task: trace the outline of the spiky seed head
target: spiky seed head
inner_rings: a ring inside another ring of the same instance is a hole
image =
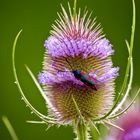
[[[118,74],[118,67],[114,68],[112,66],[111,56],[114,52],[112,46],[106,38],[102,34],[102,29],[100,29],[100,25],[95,26],[95,19],[91,21],[91,13],[88,17],[88,11],[86,11],[82,17],[80,10],[76,17],[72,15],[71,8],[69,7],[69,15],[62,6],[62,13],[58,14],[59,18],[55,22],[55,23],[52,27],[51,35],[45,42],[45,55],[43,65],[43,71],[39,75],[39,82],[43,85],[45,94],[50,101],[51,105],[49,108],[49,115],[55,118],[58,123],[65,124],[69,124],[79,119],[79,115],[75,107],[72,97],[73,97],[83,117],[87,122],[97,117],[100,117],[106,113],[111,107],[113,102],[114,90],[114,81]],[[93,78],[95,78],[99,81],[98,90],[96,91],[91,88],[87,86],[81,81],[75,78],[71,70],[78,70],[83,71],[88,74]]]

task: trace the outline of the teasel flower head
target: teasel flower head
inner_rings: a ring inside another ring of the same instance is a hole
[[[20,85],[16,71],[15,64],[15,50],[17,41],[21,31],[17,35],[14,42],[12,55],[13,69],[14,74],[17,85],[21,93],[22,98],[27,105],[31,110],[34,113],[41,119],[41,123],[45,123],[50,126],[55,124],[59,126],[68,124],[73,126],[77,136],[78,140],[89,140],[89,135],[88,130],[94,127],[97,132],[100,133],[96,125],[97,123],[101,123],[105,125],[110,125],[122,130],[122,128],[112,123],[111,119],[115,119],[125,113],[130,107],[134,102],[140,91],[140,88],[137,92],[135,96],[128,106],[124,109],[121,109],[125,102],[128,96],[131,89],[133,78],[133,58],[132,56],[134,39],[135,27],[135,4],[133,0],[133,17],[131,39],[129,44],[127,40],[126,43],[129,55],[125,74],[124,79],[120,92],[116,94],[115,89],[115,83],[114,81],[118,75],[119,67],[114,67],[112,62],[111,57],[114,53],[112,46],[109,41],[105,37],[102,32],[100,25],[96,25],[96,21],[91,19],[91,15],[86,11],[82,15],[80,9],[78,13],[76,11],[76,0],[74,2],[74,9],[73,13],[70,6],[68,3],[69,11],[69,15],[65,10],[62,5],[62,13],[58,14],[59,18],[52,27],[51,34],[45,42],[45,52],[43,64],[43,70],[38,74],[38,82],[30,69],[26,66],[27,70],[29,73],[47,104],[48,112],[47,116],[41,113],[33,107],[31,103],[27,99],[24,94]],[[33,121],[29,121],[32,123],[40,123]],[[42,84],[42,87],[39,85]]]
[[[74,99],[83,117],[86,122],[90,121],[95,118],[102,117],[105,113],[109,111],[113,103],[114,95],[115,92],[114,87],[114,81],[118,74],[119,67],[113,67],[111,56],[114,52],[110,43],[104,36],[102,33],[102,29],[100,29],[100,25],[96,25],[96,21],[91,19],[91,14],[88,15],[88,10],[82,16],[80,10],[78,14],[72,15],[71,9],[69,5],[69,15],[62,6],[62,13],[58,14],[59,18],[54,22],[57,23],[53,25],[50,37],[45,41],[45,53],[43,65],[43,71],[39,75],[39,82],[43,85],[44,91],[51,104],[49,107],[49,115],[55,118],[59,124],[70,124],[74,121],[79,121],[79,115],[75,106],[73,99]],[[74,70],[87,77],[88,81],[82,81],[82,78],[76,78],[74,74]],[[90,80],[94,82],[93,86],[88,85],[87,82]]]

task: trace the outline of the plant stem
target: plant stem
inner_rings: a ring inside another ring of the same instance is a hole
[[[76,131],[77,135],[77,139],[80,140],[87,140],[87,128],[85,124],[81,121],[79,121],[76,129],[78,129]]]

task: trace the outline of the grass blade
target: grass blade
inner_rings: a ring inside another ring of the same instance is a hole
[[[6,127],[9,132],[9,133],[13,140],[19,140],[15,132],[15,131],[10,122],[6,116],[4,116],[3,115],[2,120]]]

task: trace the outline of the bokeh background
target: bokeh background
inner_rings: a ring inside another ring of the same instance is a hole
[[[41,139],[42,140],[72,140],[74,136],[73,132],[71,127],[60,127],[59,129],[55,127],[50,128],[46,133],[45,129],[48,127],[46,125],[36,124],[30,124],[26,123],[26,120],[32,120],[39,119],[33,114],[31,114],[29,109],[25,105],[21,98],[20,94],[14,82],[12,67],[11,52],[12,54],[12,44],[15,37],[18,32],[22,27],[23,31],[17,45],[16,54],[16,66],[20,82],[22,86],[26,96],[33,105],[35,107],[43,113],[46,114],[47,112],[44,101],[40,95],[38,91],[26,70],[24,64],[28,65],[36,76],[36,78],[42,67],[42,63],[44,51],[43,45],[45,40],[50,35],[49,33],[52,24],[57,17],[57,12],[61,12],[60,3],[67,9],[67,0],[42,0],[38,1],[32,0],[25,1],[15,0],[0,0],[0,140],[11,140],[11,138],[1,119],[3,115],[7,116],[12,124],[20,140],[28,140],[32,139],[37,140]],[[86,5],[88,9],[93,12],[92,18],[97,17],[97,21],[101,23],[107,38],[108,38],[113,45],[115,50],[115,55],[113,56],[114,66],[120,66],[120,75],[116,81],[117,85],[116,87],[116,91],[119,91],[124,76],[128,53],[125,43],[125,39],[130,39],[131,24],[132,14],[132,5],[131,0],[78,0],[78,7],[84,9]],[[137,16],[137,22],[135,38],[134,51],[134,79],[133,86],[140,86],[140,75],[139,77],[140,69],[140,11],[140,0],[136,0]],[[70,4],[73,5],[73,0],[69,0]]]

